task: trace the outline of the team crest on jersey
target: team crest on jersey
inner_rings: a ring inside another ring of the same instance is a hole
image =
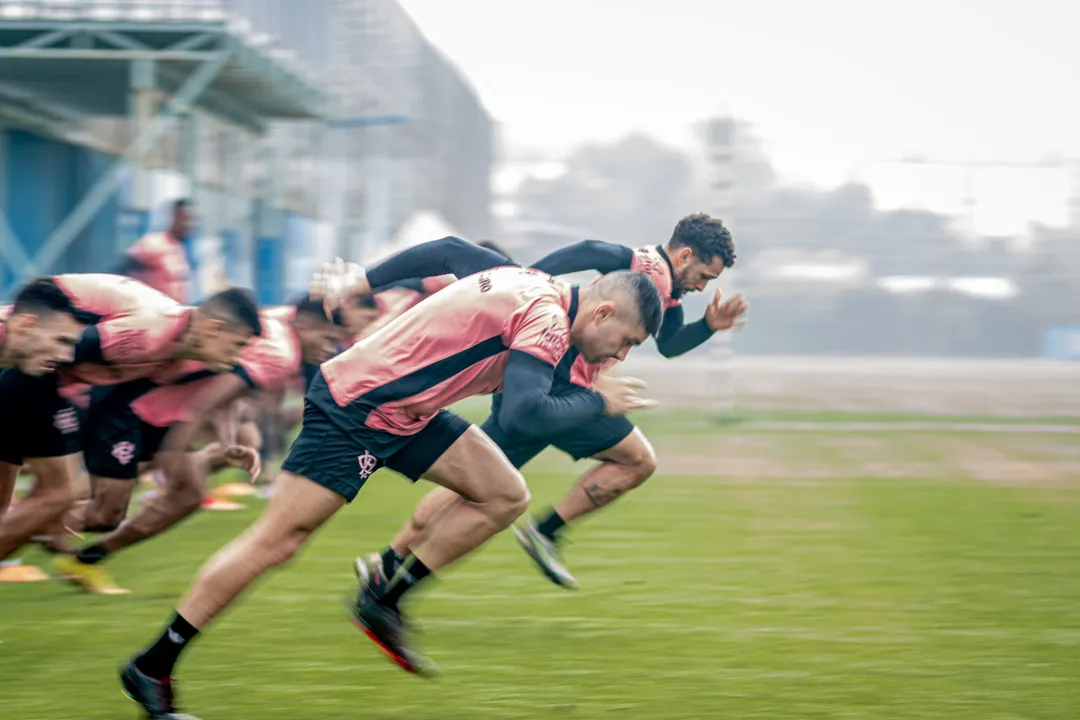
[[[377,468],[379,460],[368,451],[364,451],[366,452],[358,457],[359,471],[360,479],[365,481]]]
[[[560,358],[566,353],[568,346],[568,336],[567,325],[565,319],[561,317],[556,316],[552,318],[550,325],[541,332],[536,341],[536,345],[550,353],[556,358]]]
[[[66,408],[57,412],[54,416],[53,424],[55,428],[64,434],[68,434],[78,431],[79,427],[78,417],[74,408]]]
[[[492,288],[492,281],[490,273],[483,273],[479,275],[479,288],[481,293],[489,292]]]
[[[134,458],[135,448],[134,444],[128,441],[123,441],[112,445],[111,454],[122,466],[126,466],[131,463]]]
[[[121,356],[128,356],[138,354],[145,351],[147,347],[147,331],[143,329],[129,329],[117,333],[111,338],[110,349],[112,353]]]

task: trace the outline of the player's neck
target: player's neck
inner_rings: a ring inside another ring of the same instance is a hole
[[[196,341],[194,331],[194,321],[197,310],[193,308],[189,310],[183,327],[176,339],[173,354],[173,359],[188,360],[199,360],[200,358],[197,348],[198,344]]]

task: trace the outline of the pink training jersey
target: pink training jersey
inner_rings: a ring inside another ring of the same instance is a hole
[[[97,316],[96,327],[105,364],[83,364],[61,370],[61,379],[66,384],[110,385],[147,376],[161,369],[164,364],[172,363],[179,339],[187,328],[193,309],[181,305],[165,295],[136,280],[121,276],[101,274],[72,274],[54,276],[54,280],[79,310]]]
[[[366,426],[396,435],[411,435],[421,430],[439,411],[460,400],[477,394],[489,394],[501,388],[509,349],[526,352],[549,364],[557,365],[569,346],[571,287],[539,271],[510,267],[481,272],[452,284],[321,367],[332,397],[341,408],[355,402],[367,407]]]
[[[375,301],[380,314],[377,319],[373,322],[352,340],[353,344],[372,335],[415,306],[430,296],[451,285],[457,281],[456,276],[449,274],[422,279],[423,293],[409,288],[394,288],[375,294]]]
[[[659,246],[637,248],[634,252],[630,270],[646,274],[653,282],[659,290],[664,310],[680,305],[680,301],[675,295],[675,285],[674,270],[669,258]],[[618,362],[614,359],[599,364],[589,363],[582,357],[578,357],[572,366],[570,381],[576,385],[591,388],[600,372]]]
[[[283,392],[301,372],[302,354],[300,340],[291,324],[269,317],[264,311],[261,315],[263,331],[262,336],[253,340],[241,353],[238,369],[248,378],[255,389],[271,392]],[[212,381],[213,375],[202,362],[187,361],[180,366],[166,369],[150,378],[162,385],[147,392],[132,403],[133,410],[144,422],[159,427],[166,427],[176,422],[190,420],[196,405],[193,400],[202,388]]]
[[[145,268],[140,274],[139,280],[179,302],[188,302],[191,269],[183,243],[167,232],[147,234],[129,248],[128,255]]]

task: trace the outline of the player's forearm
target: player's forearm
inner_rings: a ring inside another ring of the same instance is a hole
[[[657,339],[657,346],[663,356],[669,358],[680,356],[706,342],[714,333],[703,318],[695,322],[682,325],[669,334],[662,334]]]
[[[409,248],[393,256],[366,272],[367,281],[373,292],[378,292],[390,285],[404,280],[450,274],[462,278],[481,271],[506,265],[506,258],[497,253],[459,238],[450,236]]]
[[[536,262],[532,267],[553,276],[591,270],[604,273],[630,269],[633,259],[633,251],[625,246],[594,240],[585,240],[576,244],[562,248],[553,252]]]
[[[500,425],[507,431],[527,436],[539,436],[561,433],[603,414],[605,407],[603,398],[600,394],[586,388],[574,387],[556,396],[550,394],[555,368],[524,352],[510,351],[503,386],[503,397],[498,419]]]

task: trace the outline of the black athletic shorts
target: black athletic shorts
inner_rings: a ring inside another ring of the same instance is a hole
[[[169,428],[150,425],[137,416],[130,404],[155,386],[148,381],[133,381],[114,386],[92,388],[83,437],[84,458],[88,472],[93,476],[119,480],[136,480],[139,475],[139,462],[150,461],[160,448]]]
[[[470,426],[469,422],[446,410],[439,412],[424,428],[414,435],[401,436],[365,427],[363,422],[371,408],[366,408],[359,402],[341,409],[332,397],[321,371],[314,379],[306,397],[301,431],[291,448],[282,470],[305,477],[341,495],[351,503],[370,475],[382,467],[390,469],[413,481],[418,480]]]
[[[548,446],[553,446],[577,460],[594,456],[615,446],[633,432],[635,425],[624,416],[602,416],[561,434],[537,438],[511,433],[503,429],[497,420],[502,400],[502,394],[497,394],[493,397],[491,414],[481,428],[500,448],[514,467],[520,469]]]
[[[74,454],[81,450],[80,421],[77,409],[59,393],[59,380],[54,372],[39,376],[27,375],[16,369],[8,369],[0,372],[0,462],[22,465],[26,459],[58,457]]]

